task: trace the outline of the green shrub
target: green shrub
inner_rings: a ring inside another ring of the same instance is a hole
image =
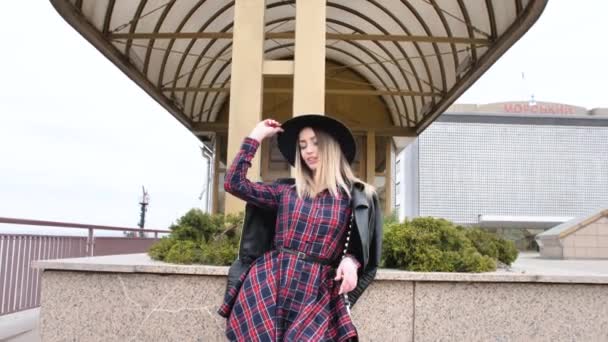
[[[159,260],[165,260],[167,254],[175,242],[173,238],[169,237],[163,237],[158,241],[152,245],[148,251],[148,253],[152,259]]]
[[[238,246],[234,244],[231,240],[223,238],[224,239],[219,239],[210,243],[202,243],[200,246],[202,252],[200,260],[200,263],[206,264],[217,265],[229,265],[236,259]]]
[[[502,243],[499,244],[499,260],[507,265],[511,265],[517,258],[519,253],[514,242],[506,239],[502,239]]]
[[[468,248],[464,250],[462,261],[462,269],[466,272],[485,272],[492,271],[496,270],[497,265],[496,260],[490,257],[485,255],[481,255],[476,249],[472,248]]]
[[[498,246],[497,241],[491,233],[478,228],[470,228],[468,229],[464,228],[465,235],[472,241],[475,247],[481,254],[489,256],[495,259],[498,259]]]
[[[472,272],[482,272],[496,270],[496,259],[509,265],[517,258],[517,251],[513,243],[481,229],[466,228],[455,225],[447,220],[428,217],[421,217],[400,223],[394,215],[385,221],[383,245],[382,266],[415,271]],[[243,212],[236,215],[208,214],[198,209],[192,209],[170,226],[171,235],[162,238],[147,251],[151,258],[172,263],[187,264],[197,263],[215,265],[229,265],[236,259],[243,220]]]
[[[175,242],[166,255],[166,260],[173,263],[184,264],[191,264],[195,262],[200,259],[201,250],[194,241],[176,240]]]
[[[385,215],[383,218],[384,225],[390,225],[394,224],[399,223],[399,219],[398,214],[396,209],[389,214],[390,215]]]
[[[382,263],[384,267],[404,269],[412,271],[457,272],[483,272],[496,270],[496,259],[491,255],[486,255],[477,249],[475,244],[467,236],[467,230],[456,226],[448,220],[428,217],[420,217],[400,223],[393,223],[386,225],[384,234]],[[499,255],[497,250],[494,255]],[[492,252],[491,248],[487,249]]]
[[[243,213],[230,215],[216,214],[212,215],[203,212],[199,209],[192,209],[170,226],[171,233],[168,237],[164,237],[151,246],[148,253],[152,259],[181,264],[189,264],[198,263],[216,265],[229,265],[235,260],[237,253],[241,228],[243,221]]]
[[[471,240],[475,247],[481,254],[489,256],[500,261],[505,264],[510,265],[517,258],[518,252],[514,243],[514,242],[500,237],[496,234],[480,228],[469,228],[464,229],[466,236]]]
[[[216,215],[212,215],[205,213],[199,209],[192,209],[185,214],[185,215],[178,219],[176,224],[170,226],[170,230],[172,231],[171,236],[179,240],[199,241],[203,240],[207,241],[214,235],[220,231],[223,225],[223,218]]]

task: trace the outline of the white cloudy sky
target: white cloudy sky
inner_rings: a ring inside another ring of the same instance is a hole
[[[206,167],[201,156],[197,139],[61,19],[47,0],[37,1],[5,1],[0,4],[0,35],[3,41],[0,62],[0,216],[135,227],[139,218],[138,198],[143,184],[149,189],[151,197],[146,227],[163,229],[191,208],[205,205],[198,198],[204,184]],[[608,31],[604,16],[608,11],[608,2],[597,0],[552,0],[535,26],[458,101],[462,103],[484,103],[525,99],[533,92],[538,101],[554,101],[591,108],[608,107],[607,76],[608,46],[605,42]],[[0,231],[45,232],[49,230],[22,226],[16,227],[0,224]],[[521,72],[527,77],[522,82]]]

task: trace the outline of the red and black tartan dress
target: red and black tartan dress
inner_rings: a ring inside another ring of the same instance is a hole
[[[235,300],[227,320],[226,335],[231,341],[343,341],[356,338],[357,332],[348,312],[344,298],[338,294],[341,281],[334,281],[335,270],[332,266],[301,259],[295,255],[274,249],[255,259],[250,269],[241,278],[242,284],[235,299],[228,296],[218,311],[227,313],[230,301]],[[246,138],[232,165],[226,174],[226,189],[236,196],[255,205],[277,209],[277,219],[274,242],[275,247],[280,246],[321,258],[335,260],[341,257],[351,212],[350,200],[345,193],[336,198],[326,190],[313,198],[299,199],[293,185],[273,183],[265,184],[250,182],[245,176],[259,144],[257,140]]]

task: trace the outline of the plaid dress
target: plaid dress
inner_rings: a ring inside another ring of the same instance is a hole
[[[332,266],[299,259],[295,255],[273,249],[254,261],[249,271],[241,276],[242,284],[233,305],[227,321],[226,336],[232,341],[344,341],[357,338],[357,331],[347,311],[344,298],[338,294],[341,281],[334,281],[335,270]],[[273,183],[265,184],[250,182],[245,176],[260,142],[247,137],[226,175],[225,187],[227,191],[244,200],[259,206],[268,207],[278,210],[274,246],[281,246],[325,259],[338,260],[341,256],[351,212],[350,200],[346,194],[335,197],[325,190],[313,198],[299,199],[293,185]]]

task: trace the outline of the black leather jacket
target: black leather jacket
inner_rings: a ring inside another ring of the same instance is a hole
[[[370,200],[363,191],[362,184],[354,184],[352,188],[352,210],[354,217],[350,243],[347,252],[354,255],[362,265],[358,270],[358,280],[356,288],[348,293],[349,303],[353,306],[361,295],[373,280],[380,262],[382,246],[382,235],[383,218],[376,193]],[[241,283],[240,279],[244,272],[248,271],[255,259],[261,256],[266,252],[274,248],[273,243],[275,233],[276,211],[263,208],[248,203],[246,206],[238,257],[230,267],[228,277],[224,302],[224,309],[218,312],[223,316],[228,317],[231,308],[238,293]],[[293,179],[284,179],[277,182],[293,184]]]

